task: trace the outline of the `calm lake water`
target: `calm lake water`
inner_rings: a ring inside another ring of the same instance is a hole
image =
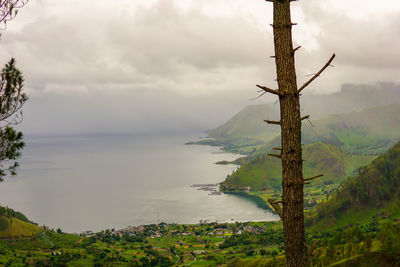
[[[29,136],[25,138],[26,147],[20,160],[21,165],[17,177],[8,177],[0,186],[0,204],[9,206],[24,213],[32,220],[53,228],[60,228],[68,232],[95,231],[114,228],[122,228],[127,226],[163,222],[174,223],[198,223],[200,219],[221,222],[236,221],[276,220],[275,216],[243,198],[231,195],[209,195],[209,192],[198,190],[190,185],[197,184],[216,183],[220,182],[237,167],[232,165],[215,165],[216,161],[236,159],[238,155],[222,153],[219,148],[205,146],[183,145],[188,141],[196,140],[196,136],[163,136],[105,135],[89,135],[85,136]]]

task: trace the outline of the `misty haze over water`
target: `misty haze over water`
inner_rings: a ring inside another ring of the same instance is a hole
[[[202,146],[184,146],[185,141],[195,140],[198,135],[172,136],[127,135],[109,134],[111,135],[28,136],[18,175],[7,179],[0,186],[0,203],[11,207],[24,213],[32,220],[53,228],[59,228],[69,232],[78,232],[86,230],[118,229],[130,225],[148,224],[161,222],[196,223],[200,220],[225,221],[275,220],[275,216],[259,208],[255,204],[237,196],[227,195],[210,196],[208,192],[191,187],[192,184],[219,183],[237,167],[230,165],[215,165],[216,161],[236,159],[238,155],[222,153],[219,148]]]
[[[212,154],[220,149],[203,146],[185,146],[184,142],[196,140],[202,130],[211,129],[223,123],[247,104],[264,104],[266,111],[259,115],[260,124],[264,125],[261,119],[279,117],[277,104],[246,100],[245,96],[215,97],[194,97],[163,94],[157,97],[155,92],[121,96],[98,95],[94,97],[84,96],[33,96],[24,108],[24,122],[17,127],[25,134],[26,147],[23,151],[17,177],[7,177],[0,187],[0,204],[9,206],[24,213],[32,220],[42,224],[72,232],[124,227],[128,225],[148,224],[158,222],[195,223],[205,219],[222,221],[231,220],[267,220],[276,218],[245,200],[232,195],[209,196],[207,192],[189,187],[193,184],[215,183],[222,182],[237,166],[213,164],[219,160],[234,160],[239,155],[225,154]],[[371,85],[345,85],[340,92],[329,95],[304,95],[302,114],[309,114],[315,119],[334,113],[348,112],[364,108],[400,102],[399,84],[382,83]],[[108,132],[108,134],[87,134],[91,132]],[[124,132],[132,134],[117,134],[118,131]]]

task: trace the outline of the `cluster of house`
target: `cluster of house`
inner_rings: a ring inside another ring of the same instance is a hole
[[[138,226],[129,226],[123,229],[118,230],[114,231],[112,231],[113,233],[114,234],[122,236],[126,234],[130,234],[131,235],[137,233],[141,233],[141,234],[145,233],[146,229],[146,227],[142,225]]]
[[[145,229],[145,226],[141,226],[143,225],[139,226],[129,226],[123,229],[118,230],[112,229],[110,230],[111,234],[116,235],[123,236],[124,234],[143,233],[144,233]],[[82,232],[78,235],[89,237],[95,234],[97,234],[91,230],[87,230],[87,231]]]
[[[198,231],[200,230],[200,226],[197,225],[185,227],[185,230],[173,227],[164,223],[159,224],[150,226],[146,225],[134,226],[129,226],[123,229],[117,230],[113,229],[109,232],[114,235],[123,236],[127,234],[132,236],[139,234],[143,234],[151,238],[157,238],[161,237],[167,233],[168,235],[185,236],[192,236],[197,235]],[[206,235],[229,236],[235,234],[241,234],[245,232],[256,233],[254,234],[265,232],[265,226],[255,226],[247,225],[240,227],[235,227],[232,224],[229,228],[224,225],[216,225],[205,233],[203,228],[202,234]],[[95,234],[93,231],[89,230],[81,233],[80,235],[89,237]]]

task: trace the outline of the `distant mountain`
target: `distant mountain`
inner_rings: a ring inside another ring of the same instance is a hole
[[[332,198],[325,203],[319,205],[315,216],[308,219],[308,224],[316,228],[326,228],[332,226],[342,226],[352,224],[358,224],[379,217],[383,217],[390,218],[391,216],[400,214],[400,141],[386,153],[378,157],[368,165],[360,169],[358,175],[346,181]]]
[[[317,142],[321,142],[334,145],[351,154],[370,155],[379,155],[386,151],[400,140],[400,104],[394,104],[386,106],[378,107],[352,112],[345,114],[330,115],[318,120],[312,121],[312,125],[304,121],[302,128],[302,144],[311,144]],[[280,146],[280,136],[276,136],[274,140],[268,142],[262,146],[258,146],[253,153],[258,154],[268,153],[273,147]]]
[[[324,95],[311,95],[306,92],[301,98],[302,112],[305,113],[310,114],[312,118],[317,119],[324,117],[331,114],[339,114],[348,113],[354,111],[359,111],[364,109],[388,105],[395,104],[400,104],[400,84],[388,83],[377,83],[373,84],[347,84],[343,85],[340,91],[332,94]]]
[[[313,182],[313,186],[320,185],[338,183],[342,182],[349,176],[353,176],[358,168],[367,164],[375,158],[374,156],[350,155],[336,146],[319,142],[317,143],[306,145],[303,150],[303,158],[307,160],[304,162],[303,171],[305,177],[309,177],[317,174],[324,173],[323,177]],[[225,180],[223,184],[223,188],[228,189],[237,189],[250,186],[252,190],[281,189],[281,174],[282,172],[280,160],[263,154],[256,157],[250,161],[244,164],[234,173]]]
[[[304,120],[302,128],[302,143],[305,145],[320,142],[334,145],[351,154],[366,155],[379,155],[386,151],[400,140],[400,104],[393,104],[391,105],[367,109],[359,111],[355,111],[345,114],[330,115],[318,120],[315,120],[310,123]],[[242,159],[238,161],[239,163],[246,162],[252,159],[256,156],[271,152],[272,147],[280,147],[280,137],[279,132],[273,135],[273,139],[261,144],[261,140],[249,147],[245,146],[246,142],[239,143],[244,138],[233,138],[226,142],[218,138],[220,145],[229,144],[225,147],[228,151],[245,153],[248,151],[251,156],[246,159]],[[257,137],[249,137],[246,139],[248,144]],[[270,124],[279,131],[279,127]],[[268,129],[264,132],[268,133]]]
[[[391,105],[367,109],[361,111],[353,112],[347,114],[333,115],[328,116],[315,122],[313,128],[306,124],[303,133],[303,143],[307,144],[319,141],[339,146],[346,151],[353,154],[380,154],[386,151],[396,143],[400,138],[400,103]]]
[[[310,139],[322,133],[330,135],[329,130],[321,129],[318,128],[320,119],[328,115],[337,114],[343,114],[353,112],[353,119],[345,123],[346,127],[356,119],[361,119],[355,130],[363,131],[364,123],[368,129],[373,129],[375,133],[386,138],[387,134],[380,134],[386,130],[382,125],[388,123],[391,130],[398,125],[394,119],[399,117],[397,114],[392,121],[386,122],[391,118],[386,118],[382,112],[375,115],[370,113],[375,111],[371,108],[385,105],[400,104],[400,85],[385,83],[370,85],[344,85],[340,92],[328,95],[311,95],[305,94],[302,98],[302,113],[306,115],[310,114],[316,130],[307,130],[310,135]],[[208,137],[213,139],[212,141],[208,140],[203,140],[198,143],[208,144],[223,145],[226,150],[233,152],[245,154],[250,154],[258,150],[262,149],[263,144],[280,142],[275,140],[279,135],[279,128],[275,125],[269,125],[262,121],[265,119],[279,120],[279,104],[269,103],[270,104],[255,105],[246,107],[221,126],[209,132]],[[338,115],[336,118],[332,117],[321,122],[321,126],[333,127],[339,125],[341,119],[345,119],[345,116]],[[340,146],[343,138],[352,138],[352,135],[347,136],[338,136],[333,132],[334,137],[328,142]],[[382,151],[393,145],[393,141],[386,144],[382,144]],[[366,114],[356,113],[368,108],[372,111]],[[305,129],[309,128],[308,122],[304,122]],[[397,111],[397,107],[393,107],[392,113]],[[348,151],[354,152],[351,145]],[[359,138],[362,134],[362,132],[355,137]],[[306,139],[306,143],[313,143]],[[352,144],[357,148],[358,144]],[[368,131],[363,134],[369,135]],[[369,121],[371,115],[373,120]]]
[[[267,104],[263,105],[247,106],[237,114],[221,126],[209,132],[208,137],[215,138],[216,141],[224,146],[226,150],[233,152],[238,152],[244,154],[249,154],[254,151],[255,148],[273,140],[280,135],[280,128],[269,124],[262,121],[267,118],[272,119],[278,116],[278,111],[276,106]]]

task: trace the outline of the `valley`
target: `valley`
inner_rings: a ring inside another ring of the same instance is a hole
[[[311,266],[396,266],[400,258],[400,162],[399,123],[400,106],[396,104],[382,106],[344,113],[324,116],[304,126],[304,177],[312,177],[322,172],[323,176],[305,185],[306,236]],[[25,215],[8,208],[1,208],[0,213],[0,265],[9,266],[285,266],[282,225],[280,221],[216,223],[205,220],[197,224],[164,223],[139,225],[78,234],[71,234],[32,223]],[[240,166],[219,185],[219,190],[226,195],[232,194],[252,201],[260,208],[272,211],[267,199],[280,199],[281,191],[280,179],[281,169],[278,159],[268,156],[279,144],[278,133],[270,132],[269,138],[251,130],[253,124],[258,122],[239,117],[209,133],[212,138],[188,143],[221,146],[227,151],[245,155],[235,161],[219,161],[218,164],[235,164]],[[196,183],[191,187],[217,195],[218,184],[214,183]],[[246,120],[245,129],[241,128],[240,120]],[[250,107],[245,110],[244,114],[254,109]]]

